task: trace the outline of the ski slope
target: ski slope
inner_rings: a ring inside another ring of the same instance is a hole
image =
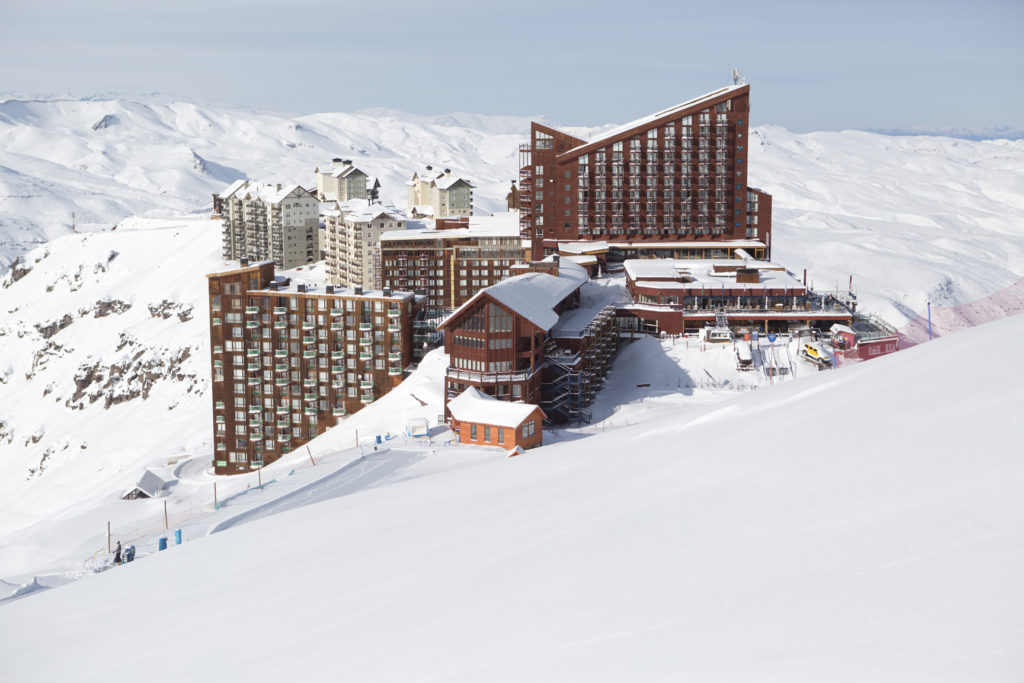
[[[325,678],[384,681],[747,680],[770,681],[1017,681],[1023,666],[1024,532],[1017,521],[1024,513],[1024,467],[1015,448],[1023,429],[1024,377],[981,349],[1024,334],[1024,317],[1015,316],[837,372],[818,373],[679,416],[663,416],[530,452],[516,459],[494,458],[466,468],[442,469],[258,519],[74,583],[0,605],[5,675],[13,680],[107,680],[128,673],[154,680]]]

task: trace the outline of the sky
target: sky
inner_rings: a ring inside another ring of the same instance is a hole
[[[0,89],[9,95],[32,96],[160,93],[177,99],[306,113],[385,107],[421,114],[460,112],[541,117],[562,126],[622,123],[730,83],[730,70],[737,66],[752,85],[752,124],[774,123],[799,133],[813,130],[1020,127],[1024,124],[1024,0],[801,2],[651,2],[540,2],[360,0],[286,2],[191,0],[169,2],[0,0]]]

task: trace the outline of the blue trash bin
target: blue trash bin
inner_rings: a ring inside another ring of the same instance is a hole
[[[378,445],[382,443],[382,439],[381,435],[376,435],[376,444],[378,444]]]
[[[180,545],[182,542],[182,533],[181,529],[176,529],[174,533],[175,541],[175,545]]]
[[[167,537],[159,537],[158,540],[158,551],[161,551],[167,549]]]

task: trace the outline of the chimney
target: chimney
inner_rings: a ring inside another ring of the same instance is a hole
[[[331,294],[335,293],[334,292],[334,286],[332,285],[327,285],[326,288],[326,293]]]
[[[279,183],[277,183],[276,186],[276,190],[279,191],[282,189],[282,185]]]
[[[432,166],[431,165],[427,165],[426,168],[427,171],[431,171],[432,170]]]
[[[447,175],[448,175],[451,173],[451,169],[449,168],[445,168],[444,170],[444,174]]]
[[[383,296],[386,297],[390,297],[391,295],[391,288],[389,287],[383,287]]]
[[[363,290],[362,286],[358,285],[354,287],[354,294],[357,295],[362,295],[363,291]]]
[[[303,294],[306,290],[306,285],[301,283],[297,284],[297,291]]]
[[[332,161],[332,165],[337,165],[341,164],[343,160],[340,158],[333,158]]]
[[[241,257],[240,260],[240,266],[243,267],[247,267],[249,264],[249,259],[245,257]]]
[[[346,166],[350,166],[352,165],[352,161],[350,159],[346,159],[341,163]]]

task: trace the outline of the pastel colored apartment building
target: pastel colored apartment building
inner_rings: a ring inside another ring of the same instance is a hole
[[[561,252],[563,243],[600,242],[603,248],[596,254],[601,260],[616,263],[632,258],[730,258],[741,248],[757,259],[771,257],[771,196],[748,185],[749,84],[722,88],[605,132],[588,141],[537,123],[532,123],[530,142],[520,146],[519,204],[523,236],[531,239],[534,258]]]
[[[214,463],[217,474],[242,473],[270,463],[337,424],[341,418],[376,400],[402,381],[405,368],[413,361],[412,323],[420,313],[421,298],[407,292],[368,291],[298,283],[277,275],[272,261],[249,263],[243,259],[240,266],[207,275],[210,310],[211,371],[215,453]]]
[[[330,167],[322,171],[318,167],[314,170],[317,181],[317,197],[322,201],[336,201],[343,202],[354,199],[373,199],[379,190],[380,185],[376,178],[369,175],[353,166],[352,161],[348,159],[334,158]]]
[[[358,286],[368,289],[378,286],[380,279],[377,267],[377,245],[384,232],[406,229],[406,216],[394,208],[361,200],[350,200],[344,203],[338,202],[321,209],[320,213],[324,221],[324,253],[329,280],[334,285],[352,287]]]
[[[246,180],[238,180],[214,197],[214,217],[222,219],[222,255],[225,260],[272,260],[279,268],[290,269],[319,259],[319,203],[312,193],[298,185],[259,184]]]
[[[437,218],[472,216],[473,190],[474,186],[467,180],[456,175],[448,168],[439,171],[432,166],[427,166],[423,169],[414,173],[412,179],[407,182],[407,205],[411,216],[415,218],[427,217]]]

